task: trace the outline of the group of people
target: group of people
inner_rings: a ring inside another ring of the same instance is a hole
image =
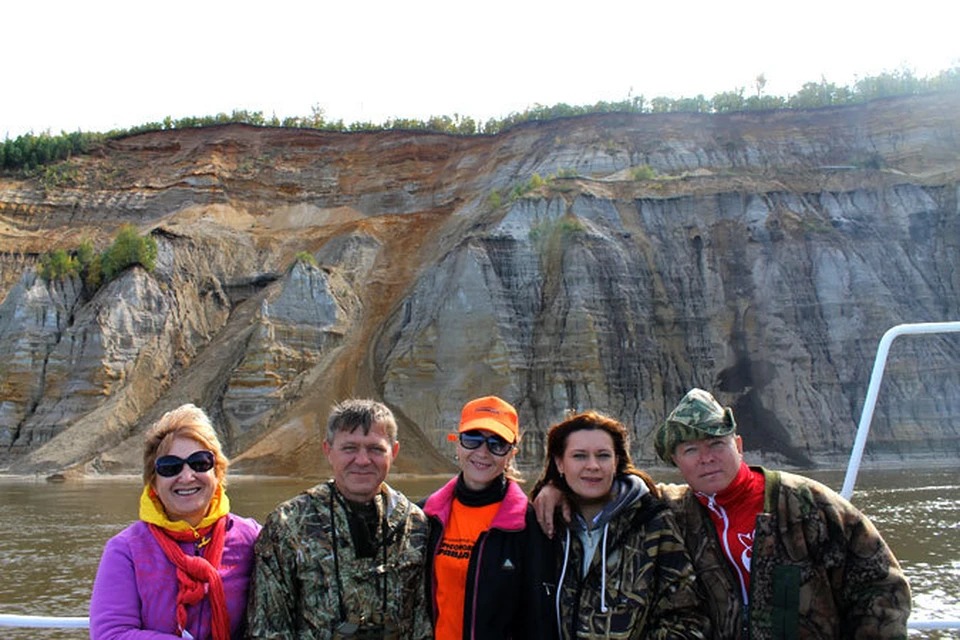
[[[323,448],[334,477],[279,505],[261,526],[254,520],[233,515],[224,488],[228,463],[207,414],[190,404],[165,414],[146,435],[140,519],[107,542],[93,588],[90,609],[90,638],[285,638],[452,639],[559,638],[753,639],[772,638],[905,638],[911,591],[897,561],[869,519],[829,488],[802,476],[746,465],[733,414],[705,390],[689,391],[655,432],[658,457],[680,469],[686,485],[659,485],[631,462],[627,429],[615,419],[592,410],[573,415],[549,428],[543,470],[527,500],[515,462],[521,436],[516,408],[492,395],[465,404],[455,439],[459,474],[417,505],[385,482],[399,449],[396,420],[385,404],[357,398],[336,404],[328,418]]]

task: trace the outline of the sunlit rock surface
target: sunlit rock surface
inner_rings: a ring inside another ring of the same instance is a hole
[[[644,464],[654,461],[651,431],[690,386],[704,386],[734,408],[749,456],[779,464],[835,464],[849,453],[880,336],[896,323],[960,320],[958,177],[960,173],[960,98],[943,93],[832,109],[734,114],[598,115],[522,125],[497,136],[466,138],[413,132],[339,133],[232,126],[143,134],[112,141],[102,154],[74,158],[62,185],[0,177],[0,472],[139,473],[143,431],[166,410],[189,401],[211,412],[238,472],[322,476],[328,473],[319,442],[331,403],[353,395],[383,399],[400,421],[400,472],[450,472],[459,409],[471,397],[496,393],[518,406],[524,438],[521,462],[539,467],[545,430],[571,410],[597,409],[623,419],[632,433],[634,456]],[[870,459],[917,461],[960,455],[960,340],[942,337],[905,338],[894,344],[868,446]],[[75,249],[84,238],[105,249],[124,222],[154,235],[160,252],[153,272],[133,267],[93,293],[76,278],[47,283],[35,274],[40,255],[51,248]]]

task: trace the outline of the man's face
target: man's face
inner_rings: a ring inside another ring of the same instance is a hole
[[[364,435],[362,428],[357,428],[350,432],[341,431],[336,433],[332,444],[324,440],[323,447],[325,454],[332,467],[336,486],[346,499],[355,502],[370,502],[379,491],[382,483],[388,475],[390,467],[399,450],[399,442],[391,444],[383,423],[378,423],[372,426],[368,434]]]
[[[734,480],[738,473],[742,462],[742,441],[740,436],[729,435],[685,442],[677,445],[673,455],[673,460],[689,486],[696,491],[708,494],[713,494],[723,490]]]

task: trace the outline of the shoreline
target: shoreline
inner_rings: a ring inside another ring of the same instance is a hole
[[[141,480],[140,473],[78,473],[74,472],[60,473],[12,473],[0,470],[0,482],[5,481],[60,483],[95,482],[132,482]],[[906,459],[898,456],[862,460],[858,471],[891,471],[896,470],[960,468],[960,458],[945,455],[932,458],[917,457]],[[770,469],[801,473],[807,472],[824,473],[845,472],[848,460],[833,460],[814,466],[807,467],[788,464],[762,456],[748,456],[744,456],[749,465],[759,465]],[[329,475],[323,474],[304,476],[236,473],[228,472],[226,482],[291,482],[318,483],[329,479]],[[392,480],[405,480],[450,479],[455,473],[429,473],[421,474],[405,472],[390,474],[387,479],[388,484]],[[658,464],[637,464],[638,468],[651,474],[655,479],[660,475],[671,475],[677,473],[677,468],[658,461]],[[525,484],[534,482],[541,467],[520,467],[527,477]]]

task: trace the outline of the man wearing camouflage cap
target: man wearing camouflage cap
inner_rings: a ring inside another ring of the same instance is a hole
[[[695,388],[687,393],[654,435],[658,457],[678,467],[688,485],[666,485],[661,487],[681,529],[702,585],[707,589],[711,617],[721,638],[907,638],[906,625],[910,609],[910,590],[897,560],[869,519],[831,489],[804,476],[745,465],[742,444],[731,409],[720,405],[708,392]]]
[[[746,465],[732,410],[719,404],[708,392],[696,388],[688,392],[655,433],[655,447],[659,458],[678,467],[687,485],[658,485],[662,498],[674,513],[705,594],[716,638],[726,640],[798,638],[814,640],[860,638],[907,638],[906,624],[910,609],[910,590],[898,562],[868,518],[830,488],[803,476]],[[553,510],[560,493],[542,491],[535,502],[539,523],[552,536]]]

